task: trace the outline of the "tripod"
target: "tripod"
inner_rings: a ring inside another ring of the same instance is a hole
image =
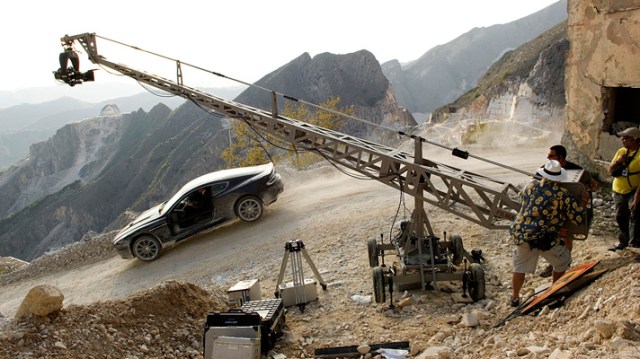
[[[301,254],[305,258],[309,266],[313,272],[317,281],[321,284],[323,290],[326,290],[327,286],[324,282],[306,250],[304,244],[301,240],[297,240],[293,241],[288,241],[285,245],[285,254],[281,266],[280,271],[276,285],[276,288],[280,288],[281,283],[282,283],[289,258],[291,259],[291,265],[293,281],[293,285],[295,294],[295,304],[299,306],[300,310],[303,311],[305,305],[308,301],[304,286],[305,284]],[[279,297],[280,293],[276,290],[275,296]]]

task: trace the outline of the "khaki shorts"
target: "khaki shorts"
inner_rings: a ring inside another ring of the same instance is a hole
[[[541,256],[551,264],[554,272],[564,272],[569,268],[571,261],[571,252],[566,246],[558,244],[546,251],[543,251],[536,249],[531,250],[527,243],[523,243],[515,246],[513,258],[513,272],[518,273],[535,273],[539,257]]]

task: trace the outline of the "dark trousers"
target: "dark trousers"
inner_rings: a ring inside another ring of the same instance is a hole
[[[630,244],[640,244],[640,208],[636,207],[634,211],[629,210],[629,205],[631,204],[635,194],[635,190],[630,193],[624,194],[613,193],[613,198],[615,206],[617,223],[620,230],[619,241],[622,245],[628,246]]]

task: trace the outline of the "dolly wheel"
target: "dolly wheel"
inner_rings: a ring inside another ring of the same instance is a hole
[[[452,260],[453,264],[457,266],[458,265],[462,262],[464,254],[464,248],[463,244],[462,239],[459,235],[452,235],[451,238],[451,250],[453,254],[453,256]]]
[[[372,272],[373,274],[373,281],[374,295],[376,303],[383,303],[386,301],[385,290],[385,283],[383,269],[379,266],[374,267]]]
[[[371,268],[375,267],[379,265],[378,257],[377,242],[375,239],[369,239],[367,242],[368,253],[369,263]]]
[[[484,273],[483,269],[481,265],[477,263],[472,263],[470,269],[469,293],[471,297],[471,299],[475,302],[485,298],[485,282]]]

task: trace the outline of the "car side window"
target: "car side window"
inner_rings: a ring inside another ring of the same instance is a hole
[[[212,192],[212,196],[214,196],[214,197],[223,191],[228,187],[228,182],[218,182],[220,183],[216,183],[211,186]]]

